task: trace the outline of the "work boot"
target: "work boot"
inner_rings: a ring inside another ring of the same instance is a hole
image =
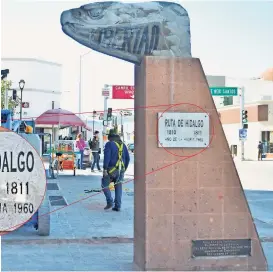
[[[120,210],[120,208],[114,207],[113,206],[112,210],[115,211],[119,212]]]
[[[113,204],[107,204],[105,208],[103,209],[106,210],[107,210],[113,207]]]

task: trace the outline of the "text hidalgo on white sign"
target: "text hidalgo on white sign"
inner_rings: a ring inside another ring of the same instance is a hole
[[[37,151],[31,146],[29,142],[14,132],[0,132],[0,213],[0,232],[10,231],[19,227],[31,218],[40,206],[45,194],[46,186],[46,179],[44,165]]]
[[[206,148],[209,144],[209,118],[208,114],[202,113],[190,113],[168,112],[163,113],[158,113],[158,133],[159,147],[173,147],[180,148],[178,147],[191,148]]]

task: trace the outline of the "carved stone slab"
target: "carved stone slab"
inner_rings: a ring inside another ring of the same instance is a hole
[[[191,57],[191,48],[190,21],[187,11],[180,5],[175,3],[155,1],[156,2],[132,3],[110,2],[98,2],[92,3],[73,9],[65,11],[61,14],[61,23],[63,32],[70,37],[81,44],[99,52],[136,64],[140,64],[143,56],[164,56]]]

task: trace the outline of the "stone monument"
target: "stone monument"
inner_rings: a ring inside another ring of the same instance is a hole
[[[144,55],[159,56],[172,56],[191,57],[190,30],[190,24],[187,12],[181,5],[169,2],[165,2],[155,1],[156,2],[134,3],[108,2],[100,2],[92,3],[70,10],[64,11],[61,16],[61,23],[63,32],[70,37],[83,45],[100,52],[136,64],[140,64]]]
[[[61,16],[61,23],[64,33],[83,45],[100,52],[135,64],[135,143],[136,147],[135,158],[135,211],[134,234],[134,267],[141,270],[266,270],[267,266],[265,258],[249,208],[209,89],[200,61],[191,57],[190,30],[190,21],[187,11],[178,4],[167,2],[156,1],[139,3],[103,2],[93,3],[63,12]]]
[[[135,66],[135,134],[135,213],[134,236],[134,264],[141,270],[178,270],[182,271],[193,270],[266,270],[267,266],[265,258],[234,162],[231,156],[228,144],[213,101],[203,69],[199,60],[193,58],[189,59],[170,57],[146,57],[140,67]],[[156,107],[150,106],[163,105]]]

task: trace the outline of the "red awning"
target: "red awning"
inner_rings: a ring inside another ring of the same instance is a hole
[[[69,111],[61,109],[53,109],[45,112],[36,119],[35,122],[37,124],[50,125],[69,126],[78,126],[83,127],[89,130],[89,129],[85,123],[77,116],[73,113]]]

